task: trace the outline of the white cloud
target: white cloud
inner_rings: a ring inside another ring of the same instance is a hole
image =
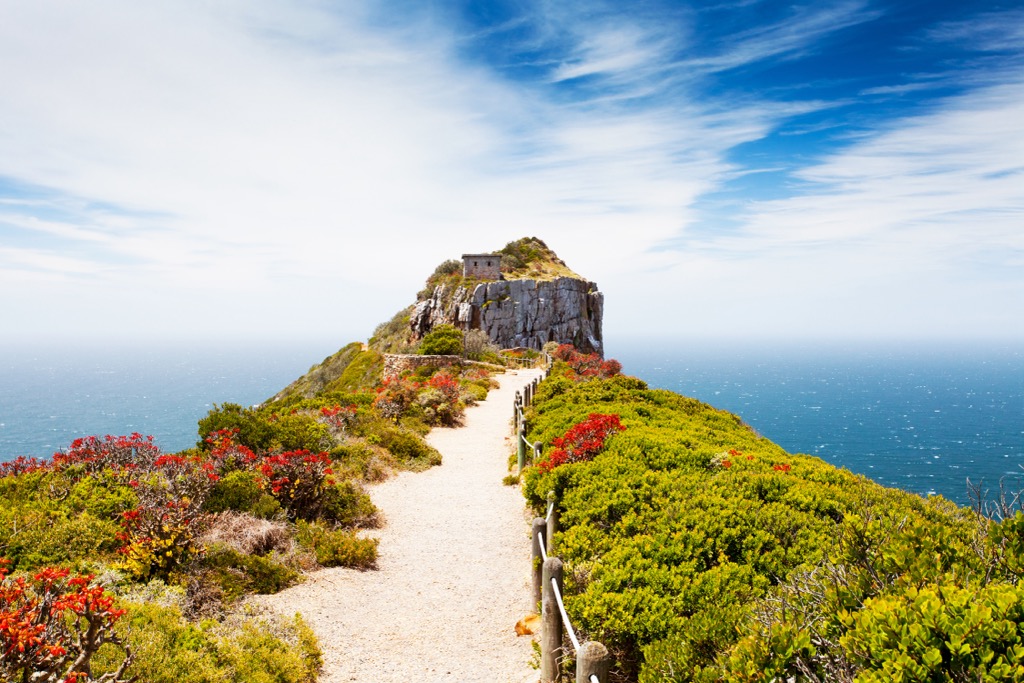
[[[797,174],[812,189],[791,198],[749,203],[740,231],[687,242],[683,264],[712,259],[719,270],[703,279],[710,296],[751,322],[761,317],[768,328],[790,317],[794,329],[826,335],[982,336],[1024,336],[1024,321],[1010,312],[1024,307],[1024,281],[1019,274],[1024,261],[1024,139],[1019,132],[1024,116],[1024,83],[1017,82],[974,92],[945,101],[931,113],[891,124],[889,129],[854,144]],[[714,293],[719,289],[736,292],[735,282],[748,282],[754,300],[728,299]],[[705,320],[719,326],[729,317],[710,315]]]
[[[436,263],[466,251],[493,249],[524,235],[540,235],[578,271],[599,280],[609,296],[609,323],[689,331],[685,310],[700,314],[707,330],[727,327],[735,305],[770,324],[771,293],[794,297],[802,309],[815,310],[821,298],[797,296],[809,273],[853,287],[860,267],[879,260],[871,249],[850,260],[835,250],[868,239],[913,250],[916,225],[941,214],[946,234],[958,235],[957,212],[984,205],[1005,210],[1016,178],[1006,161],[1020,150],[993,144],[996,134],[1014,133],[1000,111],[1020,99],[963,108],[962,116],[930,117],[860,144],[803,174],[822,188],[818,196],[751,205],[747,229],[729,237],[691,242],[689,253],[651,252],[696,222],[699,198],[747,171],[727,155],[737,145],[761,138],[789,116],[830,106],[828,102],[764,102],[754,96],[724,103],[661,87],[713,71],[805,52],[830,31],[872,18],[861,3],[842,4],[744,34],[695,72],[673,56],[688,39],[683,19],[669,29],[643,18],[574,18],[568,30],[538,38],[559,43],[549,79],[520,83],[462,57],[465,39],[427,15],[380,23],[363,3],[347,2],[342,12],[316,2],[132,3],[125,0],[0,2],[0,176],[40,190],[0,202],[0,271],[5,285],[0,301],[17,319],[17,329],[45,334],[71,319],[88,331],[88,317],[102,311],[132,311],[136,334],[362,335],[409,300]],[[1017,244],[1006,217],[989,217],[985,245]],[[822,249],[821,270],[772,272],[778,262],[795,268],[806,248]],[[570,96],[550,90],[585,76],[600,86]],[[787,255],[756,270],[733,257],[757,253]],[[938,154],[957,166],[946,172],[933,165]],[[660,319],[682,297],[681,315]],[[561,21],[556,7],[536,21]],[[980,128],[974,138],[961,134],[966,123]],[[955,251],[959,243],[948,236],[940,243]]]

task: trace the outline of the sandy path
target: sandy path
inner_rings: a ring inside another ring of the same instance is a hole
[[[434,429],[427,440],[443,454],[443,465],[421,473],[402,473],[371,489],[370,494],[388,522],[376,533],[380,539],[378,571],[327,569],[311,575],[305,583],[265,599],[267,604],[288,616],[300,611],[319,636],[325,663],[321,683],[425,683],[442,682],[519,683],[537,677],[528,665],[532,652],[529,636],[517,638],[512,627],[530,608],[530,559],[529,530],[519,489],[501,484],[514,443],[509,435],[514,393],[540,374],[536,369],[498,375],[502,387],[491,392],[486,401],[468,409],[464,428]]]

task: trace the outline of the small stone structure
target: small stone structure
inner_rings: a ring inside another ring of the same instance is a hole
[[[397,378],[407,371],[413,371],[424,366],[445,367],[462,366],[463,362],[462,357],[453,355],[429,355],[407,354],[385,354],[382,375],[384,380]]]
[[[500,280],[500,266],[501,256],[498,254],[463,254],[463,266],[464,264],[463,276],[468,278],[470,277],[485,280]]]

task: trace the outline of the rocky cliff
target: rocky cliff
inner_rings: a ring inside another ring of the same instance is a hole
[[[571,343],[581,351],[603,354],[602,333],[603,295],[595,283],[576,277],[557,277],[545,280],[515,279],[456,286],[441,284],[435,287],[430,295],[416,303],[410,318],[411,333],[414,339],[421,338],[437,325],[449,324],[466,331],[476,329],[485,330],[493,343],[503,348],[525,347],[539,349],[547,342]]]

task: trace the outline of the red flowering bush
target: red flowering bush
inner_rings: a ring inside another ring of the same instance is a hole
[[[417,391],[420,387],[419,383],[402,378],[390,378],[385,380],[377,390],[377,394],[373,402],[374,407],[382,417],[392,420],[397,423],[400,418],[415,400]]]
[[[354,419],[357,413],[357,406],[353,404],[344,407],[337,404],[329,407],[325,406],[320,408],[320,420],[326,424],[339,434],[344,434]]]
[[[158,576],[164,578],[202,550],[197,541],[206,517],[201,508],[218,478],[213,462],[197,457],[186,457],[179,455],[160,455],[153,461],[151,469],[129,483],[135,489],[139,504],[136,508],[123,512],[121,522],[125,531],[118,537],[124,544],[119,552],[124,556],[120,566],[139,578]]]
[[[773,465],[773,470],[785,473],[790,472],[791,468],[791,464],[777,464]]]
[[[129,436],[117,436],[107,435],[101,439],[95,436],[74,439],[68,451],[55,453],[52,460],[54,468],[65,469],[81,465],[84,474],[92,474],[107,467],[116,472],[138,468],[146,471],[160,455],[159,449],[153,442],[153,437],[134,433]]]
[[[614,414],[610,415],[591,413],[586,420],[573,426],[561,437],[552,440],[553,449],[547,458],[538,464],[539,469],[546,473],[563,464],[590,461],[603,449],[607,437],[626,428],[621,424],[619,415]]]
[[[209,448],[208,460],[212,463],[214,472],[218,475],[222,475],[230,471],[247,468],[259,459],[252,449],[238,442],[239,428],[234,428],[212,431],[204,440]]]
[[[20,456],[11,461],[0,463],[0,478],[11,476],[17,476],[43,470],[49,468],[49,463],[44,460],[40,460],[34,457]]]
[[[92,576],[71,576],[67,569],[51,568],[43,569],[29,578],[8,576],[7,560],[0,557],[0,680],[40,683],[119,683],[130,680],[123,675],[133,658],[129,648],[114,631],[114,624],[124,615],[124,611],[113,609],[113,597],[107,594],[101,586],[92,585]],[[103,644],[111,644],[123,650],[124,658],[116,670],[94,678],[90,666],[91,658]]]
[[[324,452],[314,454],[305,450],[296,450],[265,456],[257,468],[264,478],[265,485],[286,511],[290,519],[312,520],[319,517],[330,496],[334,482],[330,456]]]
[[[457,380],[447,372],[440,372],[429,378],[425,387],[417,396],[417,402],[423,409],[427,424],[438,424],[449,426],[456,425],[463,413],[463,408],[460,402],[460,386]]]
[[[615,376],[621,373],[622,366],[620,362],[614,359],[604,360],[596,353],[584,354],[579,352],[570,344],[561,344],[552,355],[555,360],[563,361],[568,365],[572,372],[569,376],[574,379],[595,377],[604,379]]]

